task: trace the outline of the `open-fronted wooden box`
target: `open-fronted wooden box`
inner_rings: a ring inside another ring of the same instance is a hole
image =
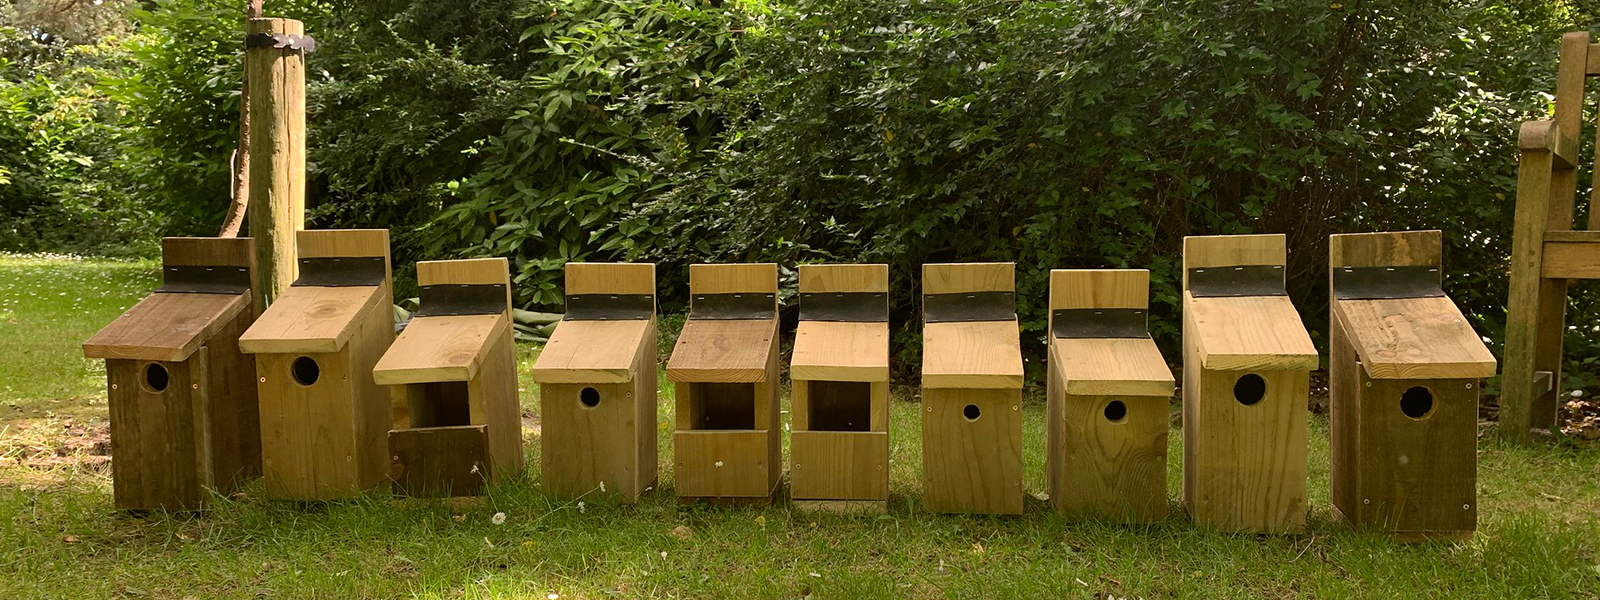
[[[781,478],[781,450],[777,318],[777,267],[771,263],[751,264],[697,264],[690,267],[691,310],[667,366],[667,377],[674,382],[676,415],[674,471],[676,493],[681,500],[701,499],[729,502],[770,502]]]
[[[924,264],[922,274],[923,297],[922,416],[924,507],[937,512],[1021,514],[1023,506],[1022,469],[1021,394],[1023,374],[1014,292],[1014,264],[1007,263]]]
[[[389,470],[386,436],[394,421],[389,392],[374,381],[371,370],[395,338],[387,230],[322,230],[297,232],[298,277],[240,338],[241,351],[255,355],[260,404],[263,474],[268,497],[310,500],[351,497],[383,483]]]
[[[791,496],[799,507],[829,510],[881,512],[886,509],[888,496],[888,266],[881,264],[859,265],[803,265],[799,267],[800,317],[792,354]]]
[[[106,360],[110,417],[114,505],[121,510],[189,510],[203,508],[212,488],[224,494],[232,491],[240,480],[260,473],[260,442],[254,362],[239,352],[238,338],[257,317],[251,294],[255,251],[251,238],[167,238],[163,240],[163,285],[82,344],[86,358]]]
[[[1167,517],[1166,467],[1170,401],[1175,389],[1174,377],[1147,330],[1149,277],[1147,270],[1053,270],[1050,279],[1047,412],[1047,477],[1050,502],[1056,510],[1131,522],[1155,522]]]
[[[509,268],[505,258],[417,262],[420,305],[410,321],[372,370],[376,383],[391,387],[393,401],[405,404],[407,420],[388,432],[390,472],[396,492],[414,496],[459,496],[480,494],[484,484],[520,473],[522,466],[521,427],[511,315]]]
[[[657,347],[655,305],[655,265],[646,263],[569,263],[565,266],[566,312],[531,370],[534,380],[541,385],[541,477],[545,491],[558,497],[572,498],[592,494],[610,494],[626,502],[634,502],[657,483]]]
[[[1336,517],[1356,527],[1389,531],[1410,538],[1469,538],[1476,527],[1476,453],[1479,382],[1495,373],[1496,360],[1463,315],[1440,287],[1441,244],[1440,231],[1335,235],[1330,237],[1330,370],[1331,488]]]
[[[1184,383],[1183,387],[1184,505],[1197,525],[1218,530],[1287,533],[1303,531],[1308,508],[1306,497],[1307,411],[1310,371],[1318,366],[1318,355],[1285,289],[1286,244],[1284,235],[1186,237],[1184,248]]]

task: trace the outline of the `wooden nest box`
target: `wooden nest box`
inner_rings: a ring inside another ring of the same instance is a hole
[[[888,433],[889,372],[888,359],[888,266],[883,264],[857,265],[803,265],[798,268],[800,313],[792,355],[791,495],[799,507],[828,510],[882,512],[887,508],[889,452]]]
[[[1469,538],[1476,526],[1476,446],[1480,379],[1494,375],[1497,361],[1457,307],[1440,288],[1441,238],[1439,230],[1410,232],[1333,235],[1330,239],[1330,363],[1331,493],[1337,518],[1357,527],[1389,531],[1408,538]]]
[[[674,382],[676,409],[674,473],[676,492],[681,501],[700,500],[740,503],[769,503],[781,479],[777,305],[777,266],[771,263],[752,264],[699,264],[690,266],[691,310],[667,366],[667,377]]]
[[[1058,512],[1086,514],[1128,522],[1154,523],[1167,517],[1167,447],[1170,401],[1176,387],[1171,371],[1148,332],[1149,273],[1145,270],[1053,270],[1050,277],[1049,304],[1047,431],[1047,477],[1050,502]]]
[[[646,263],[567,263],[565,267],[566,312],[532,368],[533,379],[541,385],[541,477],[544,490],[557,497],[574,498],[594,494],[609,494],[625,502],[634,502],[657,483],[657,344],[655,306],[655,265]]]
[[[1319,357],[1285,288],[1286,243],[1283,235],[1240,235],[1184,238],[1184,383],[1183,387],[1184,505],[1197,525],[1217,530],[1292,533],[1303,531],[1308,508],[1306,493],[1307,420],[1310,370],[1318,367]]]
[[[505,258],[417,262],[419,305],[411,320],[371,371],[375,382],[391,388],[393,401],[405,406],[406,422],[398,423],[387,433],[391,475],[396,492],[414,496],[464,496],[481,494],[483,485],[522,472],[521,425],[511,313],[509,267]]]
[[[1023,374],[1014,292],[1014,264],[1008,263],[924,264],[922,273],[924,332],[922,364],[922,435],[924,490],[923,505],[936,512],[1020,514],[1023,508],[1021,406]]]
[[[260,404],[263,472],[268,497],[307,500],[350,498],[383,483],[389,470],[386,437],[393,419],[389,392],[373,380],[372,368],[395,339],[387,230],[321,230],[297,232],[298,277],[239,339],[242,351],[255,355]]]
[[[84,343],[85,357],[106,360],[110,417],[114,503],[119,510],[191,510],[203,508],[212,488],[227,495],[241,479],[257,475],[262,467],[254,363],[239,352],[238,338],[257,317],[250,290],[254,279],[255,247],[250,238],[167,238],[163,240],[163,284]]]

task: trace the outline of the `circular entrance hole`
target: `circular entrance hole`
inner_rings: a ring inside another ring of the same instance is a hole
[[[1234,396],[1239,403],[1248,406],[1256,404],[1263,399],[1266,389],[1265,381],[1261,376],[1252,373],[1241,376],[1237,381],[1233,389]]]
[[[1120,423],[1124,422],[1127,416],[1127,408],[1124,402],[1120,400],[1113,400],[1106,405],[1104,411],[1104,415],[1107,420],[1114,423]]]
[[[162,365],[158,363],[152,363],[147,365],[144,371],[144,382],[149,391],[156,392],[162,392],[168,387],[170,380],[170,376],[168,370]]]
[[[592,387],[585,387],[580,392],[579,399],[581,404],[588,408],[596,408],[600,402],[600,396],[598,391]]]
[[[294,381],[303,386],[310,386],[316,383],[320,376],[320,368],[317,362],[309,356],[302,356],[295,359],[291,365],[291,373]]]
[[[975,421],[980,417],[981,413],[979,407],[974,404],[969,404],[964,407],[962,412],[965,418],[969,421]]]
[[[1400,408],[1407,417],[1414,419],[1424,419],[1431,416],[1434,405],[1432,391],[1425,387],[1418,386],[1407,389],[1402,395],[1400,401]]]

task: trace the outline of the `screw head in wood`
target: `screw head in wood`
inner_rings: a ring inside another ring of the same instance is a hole
[[[114,383],[112,384],[111,385],[111,389],[114,390],[118,389],[118,385]]]
[[[1469,510],[1471,509],[1470,504],[1464,504],[1463,506],[1463,510]]]
[[[1464,385],[1466,385],[1466,389],[1473,389],[1474,385],[1473,383],[1468,383]]]
[[[1365,387],[1372,387],[1373,383],[1370,381],[1369,381],[1365,383]]]
[[[259,378],[259,382],[261,383],[265,383],[266,382],[266,378],[263,376]]]
[[[1370,499],[1364,499],[1363,502],[1365,504],[1370,504]]]
[[[192,383],[191,385],[191,389],[196,390],[198,390],[198,383]]]

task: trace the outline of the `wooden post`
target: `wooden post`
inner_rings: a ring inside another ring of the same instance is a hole
[[[248,211],[251,237],[255,238],[257,253],[256,285],[252,287],[258,311],[285,290],[296,277],[295,232],[303,228],[306,154],[305,143],[304,50],[246,42],[246,77],[250,81],[249,200]],[[303,36],[303,25],[300,21],[276,18],[251,18],[247,24],[247,37],[259,34]]]

